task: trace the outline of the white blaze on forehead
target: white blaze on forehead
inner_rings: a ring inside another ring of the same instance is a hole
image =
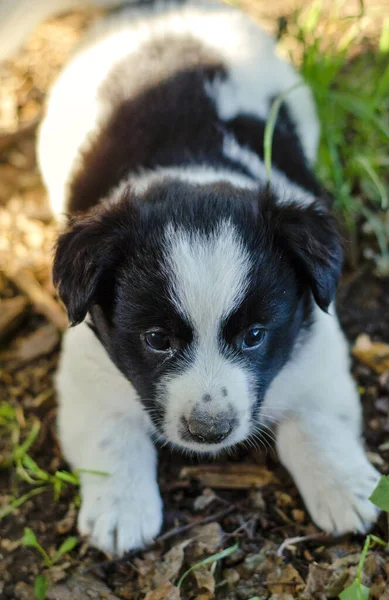
[[[232,223],[226,220],[220,223],[211,234],[190,231],[170,226],[167,232],[167,249],[165,256],[169,279],[171,282],[170,293],[177,309],[195,328],[195,334],[200,338],[214,337],[221,321],[233,312],[239,305],[243,299],[247,289],[250,267],[250,256]]]

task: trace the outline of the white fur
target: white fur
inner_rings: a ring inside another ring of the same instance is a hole
[[[250,256],[234,227],[228,220],[217,225],[216,230],[209,235],[177,229],[171,226],[166,235],[167,247],[165,251],[165,260],[169,269],[168,273],[171,284],[171,295],[178,311],[191,322],[200,338],[214,337],[222,319],[231,314],[245,296],[251,264]]]
[[[66,332],[57,379],[58,399],[59,403],[58,416],[59,433],[64,454],[74,469],[83,469],[106,472],[107,476],[85,473],[81,473],[81,486],[82,506],[79,516],[78,524],[81,533],[89,536],[92,544],[110,554],[122,554],[129,549],[142,547],[151,541],[158,533],[162,524],[162,504],[156,479],[156,450],[149,436],[152,424],[138,401],[133,387],[120,373],[113,364],[105,351],[86,324],[82,324]]]
[[[261,421],[280,422],[277,433],[277,447],[281,460],[291,473],[309,511],[312,518],[318,526],[328,532],[339,533],[350,531],[367,531],[377,517],[377,509],[368,499],[379,478],[379,474],[368,461],[361,441],[361,408],[356,386],[349,372],[349,361],[348,348],[333,309],[329,315],[316,308],[314,328],[292,359],[275,379],[268,392],[262,408]]]
[[[169,177],[195,184],[205,184],[219,182],[226,182],[230,183],[237,188],[254,190],[258,188],[258,182],[245,175],[220,168],[215,168],[208,165],[201,166],[181,167],[173,167],[159,168],[151,171],[143,171],[138,175],[129,178],[133,187],[134,191],[141,194],[146,191],[148,187]],[[129,182],[125,181],[124,186]],[[120,191],[117,197],[120,198]]]
[[[165,434],[167,439],[178,445],[201,452],[210,452],[210,446],[182,440],[179,431],[181,417],[188,419],[193,408],[200,403],[203,395],[210,394],[213,401],[201,406],[203,414],[212,417],[225,410],[229,404],[235,409],[239,419],[239,425],[224,443],[213,445],[212,452],[246,438],[249,430],[250,408],[252,401],[252,377],[248,371],[222,356],[218,343],[222,321],[236,309],[246,293],[251,262],[248,252],[243,246],[233,226],[227,221],[220,224],[213,234],[207,237],[198,233],[189,234],[171,227],[167,234],[167,248],[165,252],[165,259],[171,284],[170,295],[177,309],[193,327],[195,341],[194,356],[187,369],[180,375],[175,375],[163,383],[163,398],[166,414]],[[228,392],[228,401],[221,394],[223,386]]]

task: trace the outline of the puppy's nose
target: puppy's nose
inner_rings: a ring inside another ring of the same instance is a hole
[[[203,443],[219,443],[228,437],[233,428],[234,420],[229,413],[225,412],[212,417],[208,415],[191,416],[187,423],[188,430],[194,440]]]

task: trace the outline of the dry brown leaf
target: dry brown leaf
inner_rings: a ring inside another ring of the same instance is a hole
[[[144,600],[180,600],[181,596],[180,595],[180,590],[169,582],[170,581],[165,581],[156,589],[147,593]]]
[[[277,594],[287,593],[292,594],[297,591],[302,590],[304,586],[304,582],[297,570],[290,564],[287,564],[279,569],[277,578],[274,573],[269,576],[267,580],[267,585],[270,592]]]
[[[68,579],[65,583],[50,587],[47,593],[47,600],[84,600],[87,598],[92,598],[95,600],[118,600],[118,597],[112,593],[106,585],[90,574],[86,575],[77,574]],[[33,596],[29,596],[29,600],[33,598]],[[177,600],[173,596],[171,600]],[[152,598],[152,600],[158,600],[158,598]]]
[[[260,488],[272,483],[277,483],[278,481],[275,475],[265,467],[251,464],[244,464],[228,463],[230,464],[192,466],[181,469],[180,476],[181,479],[194,479],[198,480],[204,485],[218,489],[248,489],[253,487]]]
[[[155,587],[159,586],[162,582],[171,581],[176,579],[182,567],[184,560],[184,548],[189,544],[188,540],[172,547],[163,557],[162,560],[155,563],[155,573],[152,577],[153,583]]]
[[[373,342],[368,335],[364,334],[359,335],[352,350],[354,356],[360,361],[372,369],[378,374],[382,374],[389,371],[389,345],[382,342]]]
[[[59,342],[59,334],[55,326],[49,323],[50,324],[45,325],[31,334],[20,342],[16,351],[16,358],[21,362],[28,362],[41,356],[46,355],[53,351]]]
[[[199,511],[203,510],[210,504],[215,500],[216,496],[212,489],[209,488],[205,488],[200,496],[198,496],[194,501],[194,505],[193,503],[194,509],[195,511]]]
[[[201,525],[194,528],[192,538],[194,542],[193,546],[201,546],[203,553],[210,555],[214,554],[220,549],[222,545],[223,531],[221,527],[218,522],[214,522],[205,525]]]
[[[215,589],[215,580],[213,575],[209,569],[204,566],[200,566],[192,572],[196,582],[198,588],[205,600],[209,600],[214,597]]]

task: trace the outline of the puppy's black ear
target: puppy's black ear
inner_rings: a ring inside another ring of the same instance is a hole
[[[305,206],[300,206],[296,204],[286,205],[279,204],[275,201],[269,201],[268,208],[272,214],[273,225],[276,237],[276,241],[290,256],[295,265],[299,277],[306,281],[310,287],[315,301],[323,311],[327,311],[330,304],[334,298],[341,273],[343,261],[343,253],[341,237],[336,226],[335,218],[322,206],[316,203]]]
[[[67,309],[70,322],[72,326],[78,324],[83,321],[87,313],[96,301],[98,293],[104,296],[104,284],[113,274],[114,270],[120,259],[123,250],[121,242],[123,227],[123,211],[117,207],[101,207],[85,216],[73,218],[66,232],[59,237],[54,260],[53,271],[53,280],[59,294]]]

